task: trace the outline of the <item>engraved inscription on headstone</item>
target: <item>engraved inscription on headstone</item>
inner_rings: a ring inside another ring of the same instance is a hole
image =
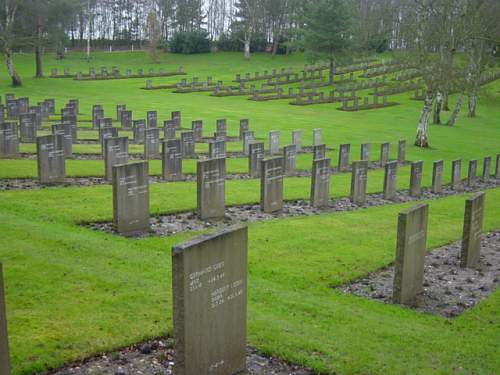
[[[317,128],[315,129],[313,129],[313,146],[322,144],[321,133],[321,129]]]
[[[101,127],[99,130],[99,139],[101,146],[101,154],[104,159],[105,154],[104,151],[105,150],[104,145],[104,140],[110,138],[114,138],[118,137],[118,128],[106,127]],[[123,163],[118,163],[121,164]]]
[[[393,292],[393,303],[400,304],[411,306],[417,306],[419,297],[423,287],[424,263],[426,248],[428,213],[428,204],[420,204],[398,214],[397,243]]]
[[[63,144],[64,154],[66,158],[72,158],[73,156],[72,148],[73,144],[72,135],[72,129],[70,125],[68,124],[53,124],[51,130],[52,128],[52,134],[55,135],[62,135],[63,137]]]
[[[150,128],[156,128],[157,126],[157,111],[148,111],[147,114],[147,127]]]
[[[480,258],[481,238],[482,227],[483,223],[484,203],[485,196],[484,192],[480,192],[466,199],[462,240],[460,263],[461,267],[473,268],[477,266]]]
[[[112,167],[116,165],[126,164],[128,161],[128,137],[117,137],[115,138],[103,138],[104,146],[104,154],[105,176],[106,180],[111,181],[112,179]]]
[[[63,144],[64,144],[64,137],[61,135],[49,135],[37,137],[37,157],[38,175],[40,184],[44,184],[63,183],[65,178],[65,160]]]
[[[158,159],[160,158],[160,148],[159,129],[157,128],[145,129],[144,152],[144,156],[145,160]]]
[[[182,164],[181,141],[176,139],[175,139],[173,140],[167,140],[162,142],[162,178],[167,181],[175,181],[183,179],[182,170]]]
[[[136,162],[138,163],[116,165],[112,167],[113,203],[113,211],[114,223],[118,232],[127,236],[131,236],[148,232],[150,228],[149,217],[149,183],[148,162]]]
[[[223,218],[225,214],[225,172],[226,168],[225,163],[225,158],[221,158],[217,159],[210,159],[199,161],[197,163],[197,208],[200,219]]]
[[[313,146],[313,160],[326,158],[326,145],[324,144],[319,145]]]
[[[225,140],[215,140],[213,141],[209,141],[209,158],[214,159],[221,158],[225,158],[226,156],[226,144]]]
[[[383,195],[384,193],[384,199],[388,200],[392,200],[396,199],[397,187],[397,181],[398,161],[390,161],[385,165],[384,186]]]
[[[144,121],[145,120],[133,120],[133,140],[135,144],[143,144],[145,139],[145,135],[146,125]]]
[[[192,121],[192,130],[195,142],[196,141],[201,141],[203,137],[203,121],[201,120],[194,120],[196,121]]]
[[[310,198],[311,202],[311,206],[316,207],[324,207],[328,206],[329,202],[330,171],[330,159],[317,159],[313,161],[312,168],[311,191]]]
[[[250,177],[257,178],[255,177],[260,177],[261,173],[261,162],[264,157],[264,143],[262,142],[249,143],[249,173]]]
[[[294,145],[288,145],[283,148],[284,168],[284,174],[288,176],[293,175],[296,173],[296,146]]]
[[[297,152],[299,152],[302,150],[302,146],[301,137],[302,131],[298,130],[294,130],[293,132],[292,130],[292,145],[293,143],[296,147]]]
[[[174,365],[174,374],[179,375],[211,374],[218,375],[230,375],[242,372],[246,369],[246,344],[248,233],[246,227],[236,226],[220,232],[197,237],[185,243],[172,247],[172,273],[174,346],[175,350]]]
[[[262,212],[270,213],[282,210],[283,206],[283,157],[275,157],[269,159],[261,160],[261,182],[260,205]]]
[[[249,151],[249,144],[255,140],[254,132],[252,131],[245,131],[242,136],[243,144],[243,153],[246,155],[248,155]]]
[[[19,116],[20,132],[20,142],[25,143],[36,143],[37,134],[36,113],[24,113]]]
[[[132,128],[132,111],[128,110],[123,110],[121,113],[121,128],[125,130],[131,130]]]
[[[167,140],[172,140],[176,138],[176,124],[174,120],[168,120],[164,121],[164,139]]]
[[[358,205],[364,204],[366,200],[367,179],[368,169],[368,161],[353,161],[352,166],[351,189],[350,198],[352,202]]]
[[[270,155],[274,155],[279,153],[279,144],[280,132],[278,131],[271,131],[268,136],[269,138],[269,153]]]
[[[370,144],[368,143],[363,143],[365,144],[361,144],[360,156],[360,160],[365,161],[369,161],[370,159]]]
[[[380,157],[380,166],[382,167],[386,166],[385,165],[389,160],[389,143],[383,143],[381,144]]]
[[[443,160],[438,160],[440,161],[435,161],[433,164],[432,185],[432,192],[435,193],[441,193],[442,191],[442,186],[443,164]]]
[[[17,126],[15,122],[0,122],[0,158],[15,158],[19,157],[19,141],[17,133]]]
[[[409,195],[413,197],[418,197],[421,195],[422,191],[421,187],[422,175],[423,162],[421,161],[416,161],[411,163],[410,185],[409,190]]]
[[[181,151],[183,158],[194,158],[195,156],[195,145],[194,136],[192,131],[186,131],[181,133]]]
[[[347,171],[349,168],[349,166],[350,144],[341,144],[339,147],[338,169],[341,172]]]

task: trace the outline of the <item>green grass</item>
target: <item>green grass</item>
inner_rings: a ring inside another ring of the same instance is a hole
[[[498,371],[500,354],[500,294],[499,290],[458,318],[451,320],[340,293],[331,288],[390,263],[394,259],[397,214],[409,204],[371,208],[350,212],[254,223],[249,226],[249,300],[248,343],[262,352],[304,365],[322,373],[355,374],[492,374]],[[132,240],[83,228],[76,223],[112,219],[111,186],[0,192],[0,259],[4,265],[11,352],[15,374],[29,374],[153,337],[172,333],[170,247],[195,235],[191,233]],[[421,103],[407,99],[410,93],[394,96],[402,105],[380,110],[351,113],[336,110],[337,105],[289,106],[286,100],[257,103],[243,97],[215,98],[203,93],[177,95],[165,90],[143,91],[144,79],[91,82],[77,82],[66,79],[32,79],[32,55],[15,56],[18,67],[25,79],[22,89],[10,89],[5,72],[0,77],[3,91],[30,96],[32,102],[55,96],[58,108],[71,97],[79,98],[83,118],[89,118],[92,103],[104,104],[106,116],[115,117],[115,104],[126,103],[134,112],[134,118],[144,118],[147,110],[159,110],[159,122],[181,109],[185,128],[193,119],[204,119],[206,136],[214,131],[216,118],[228,118],[229,135],[237,135],[239,118],[248,118],[257,137],[266,140],[269,130],[280,130],[282,147],[291,141],[291,130],[303,129],[303,145],[311,144],[313,128],[322,128],[324,143],[335,149],[328,155],[337,163],[338,143],[351,143],[351,159],[357,159],[360,143],[372,142],[372,160],[378,159],[380,142],[391,141],[391,158],[395,158],[398,139],[408,140],[407,160],[424,160],[424,185],[430,185],[431,162],[445,159],[445,181],[449,181],[451,159],[459,158],[464,161],[500,153],[500,84],[495,83],[482,87],[477,119],[467,119],[463,110],[454,128],[430,126],[431,149],[423,150],[411,146]],[[238,54],[223,53],[198,56],[163,55],[162,67],[184,66],[189,75],[229,81],[235,74],[292,66],[299,69],[304,63],[302,55],[274,57],[256,53],[248,63]],[[428,249],[460,239],[465,196],[459,195],[430,202]],[[151,184],[151,214],[191,210],[196,206],[195,183]],[[226,181],[226,203],[230,205],[259,201],[259,180]],[[125,68],[149,67],[142,52],[132,53],[97,53],[92,65]],[[36,177],[36,160],[0,160],[0,178]],[[500,227],[500,188],[487,191],[484,231]],[[99,176],[104,173],[101,160],[67,160],[69,176]],[[309,178],[286,178],[285,199],[308,198]],[[62,62],[45,55],[45,72],[52,67],[88,70],[82,55],[70,55]],[[349,195],[350,173],[331,176],[331,195],[336,197]],[[383,170],[369,171],[368,192],[382,191]],[[247,172],[247,159],[228,159],[228,172]],[[399,169],[398,188],[408,188],[409,167]],[[75,145],[75,152],[98,153],[98,145]],[[298,169],[310,169],[311,155],[298,156]],[[195,173],[194,159],[183,162],[186,173]],[[179,77],[153,79],[154,84],[178,81]],[[151,173],[160,174],[160,161],[151,161]],[[80,131],[81,138],[96,138],[95,131]],[[230,143],[228,150],[241,150],[241,143]],[[34,145],[22,145],[22,152],[34,152]],[[141,152],[142,146],[132,145],[132,152]],[[206,151],[206,145],[198,145],[198,151]]]

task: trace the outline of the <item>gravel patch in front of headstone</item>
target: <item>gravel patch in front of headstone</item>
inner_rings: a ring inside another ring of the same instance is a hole
[[[101,375],[134,375],[138,374],[149,375],[168,375],[173,374],[174,356],[174,349],[172,349],[172,339],[165,340],[155,340],[115,352],[107,353],[79,362],[74,363],[62,368],[49,372],[52,375],[86,375],[90,374]],[[247,348],[247,371],[243,374],[250,375],[313,375],[311,370],[299,366],[289,364],[277,358],[260,355],[257,351],[251,348]]]
[[[484,234],[481,239],[481,253],[479,265],[474,269],[460,267],[460,258],[461,241],[435,249],[427,253],[425,258],[423,291],[419,298],[419,303],[416,310],[452,318],[459,315],[469,308],[473,307],[493,292],[500,284],[500,229],[496,231]],[[387,303],[392,303],[394,267],[390,265],[356,280],[349,284],[336,287],[345,293],[349,293]]]

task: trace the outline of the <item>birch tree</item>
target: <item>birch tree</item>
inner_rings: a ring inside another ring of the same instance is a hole
[[[6,65],[8,73],[11,79],[12,87],[21,86],[22,82],[20,77],[16,71],[14,66],[13,55],[13,44],[15,39],[14,28],[18,8],[20,4],[19,0],[4,0],[0,2],[1,6],[0,13],[0,46],[4,55]]]

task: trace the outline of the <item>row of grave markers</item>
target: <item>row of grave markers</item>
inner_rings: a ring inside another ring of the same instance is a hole
[[[248,229],[240,225],[216,233],[199,236],[172,248],[172,273],[174,360],[174,375],[207,374],[233,375],[246,369],[247,296],[248,288]],[[393,284],[393,303],[417,307],[423,287],[424,265],[427,238],[428,204],[420,204],[398,214],[395,268]],[[484,193],[480,192],[466,199],[460,259],[461,267],[476,268],[480,257],[480,247],[484,210]],[[10,375],[10,366],[4,284],[2,266],[0,262],[0,374]],[[137,194],[145,195],[147,182],[143,180],[136,181],[143,187],[133,185],[129,176],[118,168],[113,171],[121,185]],[[141,164],[126,166],[142,171]]]

